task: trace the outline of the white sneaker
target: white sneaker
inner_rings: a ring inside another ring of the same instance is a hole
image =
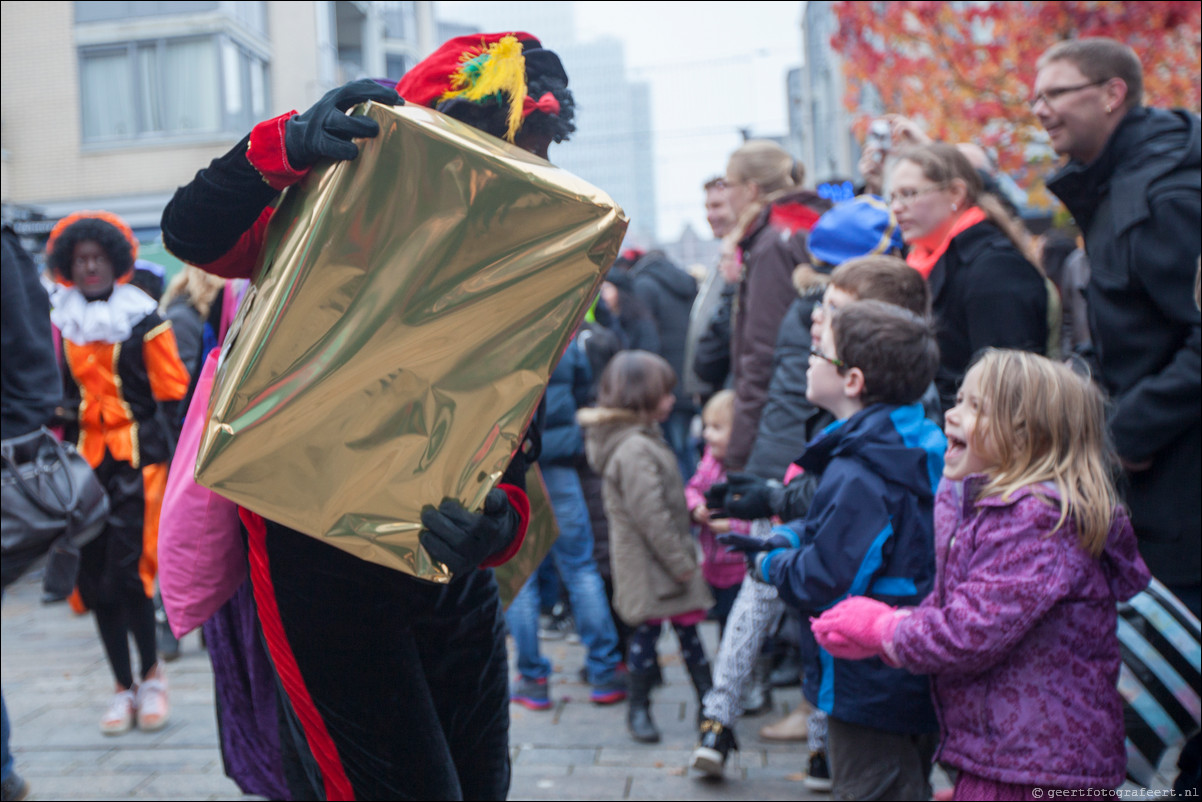
[[[106,735],[116,735],[128,732],[134,725],[136,705],[135,691],[130,689],[118,692],[113,696],[108,709],[101,719],[99,725],[101,732]]]
[[[153,673],[141,683],[137,691],[137,720],[138,728],[143,731],[155,731],[161,729],[167,724],[169,717],[169,709],[166,679],[160,667],[156,667]]]

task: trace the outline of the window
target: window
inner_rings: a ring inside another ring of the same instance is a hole
[[[198,2],[183,0],[140,1],[124,2],[112,0],[75,3],[75,23],[82,23],[104,21],[119,21],[135,18],[215,11],[222,5],[218,1]]]
[[[82,119],[83,141],[93,143],[241,132],[262,116],[268,108],[266,62],[225,35],[153,40],[84,48],[80,52]]]
[[[395,53],[388,53],[386,56],[386,77],[398,80],[404,75],[408,68],[408,61],[404,55]]]
[[[382,4],[387,39],[416,40],[416,21],[415,2],[388,0]]]

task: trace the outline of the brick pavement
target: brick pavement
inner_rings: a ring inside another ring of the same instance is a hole
[[[31,782],[36,800],[92,800],[96,799],[247,800],[224,774],[217,745],[210,665],[195,633],[184,639],[182,659],[167,665],[173,711],[170,724],[160,732],[107,737],[100,734],[96,725],[111,692],[111,678],[90,616],[75,617],[64,604],[42,606],[36,578],[28,576],[11,587],[3,602],[2,684],[13,727],[12,743],[17,770]],[[533,712],[512,704],[511,738],[514,768],[510,799],[602,800],[823,799],[801,784],[802,746],[761,743],[755,731],[770,718],[749,719],[739,732],[743,750],[732,757],[725,782],[708,782],[689,776],[685,766],[694,744],[695,699],[670,635],[663,645],[666,685],[654,695],[654,715],[665,736],[661,745],[636,745],[624,731],[625,706],[597,707],[588,702],[588,687],[575,676],[583,661],[583,647],[563,641],[543,643],[556,668],[551,691],[555,704],[550,711]],[[777,708],[782,712],[800,697],[796,688],[776,693]],[[703,632],[712,654],[716,629]]]

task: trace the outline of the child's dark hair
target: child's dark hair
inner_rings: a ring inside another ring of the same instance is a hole
[[[838,310],[833,318],[832,333],[837,356],[844,364],[839,373],[858,367],[866,379],[860,399],[865,406],[878,403],[906,405],[919,401],[933,380],[939,364],[939,352],[932,323],[928,317],[917,315],[901,307],[873,300],[851,302]]]
[[[926,281],[919,272],[897,257],[884,255],[873,255],[847,260],[831,273],[830,284],[854,296],[858,300],[874,300],[902,307],[921,317],[928,316],[930,309],[930,295]]]
[[[536,110],[524,119],[520,130],[522,135],[545,135],[555,142],[565,142],[576,129],[574,122],[574,97],[565,80],[554,74],[528,75],[527,96],[537,99],[549,91],[559,103],[559,114],[550,114]],[[453,99],[439,106],[439,110],[458,120],[501,139],[506,138],[508,122],[508,105],[496,99],[479,103],[460,99]]]
[[[653,413],[663,397],[672,392],[676,383],[676,376],[668,362],[657,354],[640,350],[628,350],[617,353],[602,373],[598,394],[598,407],[623,409],[640,414]]]
[[[71,269],[76,246],[82,242],[93,241],[101,246],[113,267],[114,278],[121,278],[133,268],[134,256],[130,243],[119,229],[104,220],[92,217],[85,217],[71,224],[61,231],[54,240],[53,249],[49,255],[48,261],[51,268],[57,275],[66,280],[71,280]]]

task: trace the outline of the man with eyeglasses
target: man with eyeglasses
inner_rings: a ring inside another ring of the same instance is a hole
[[[1110,425],[1114,443],[1125,470],[1125,498],[1141,541],[1141,553],[1152,572],[1198,616],[1202,599],[1201,505],[1198,488],[1202,481],[1202,330],[1192,294],[1202,232],[1202,126],[1197,115],[1184,110],[1161,110],[1142,106],[1142,66],[1132,49],[1111,39],[1093,38],[1059,42],[1040,57],[1031,108],[1048,133],[1054,150],[1070,159],[1046,184],[1065,203],[1083,232],[1092,272],[1086,290],[1098,378],[1113,400]]]

